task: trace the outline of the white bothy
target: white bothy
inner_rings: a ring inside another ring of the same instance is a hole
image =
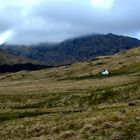
[[[102,71],[101,74],[104,75],[109,75],[109,73],[108,69],[106,69]]]

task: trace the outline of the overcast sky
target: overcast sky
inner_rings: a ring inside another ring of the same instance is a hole
[[[111,33],[131,36],[136,37],[140,39],[140,0],[0,0],[0,44],[5,42],[13,44],[25,44],[47,42],[57,42],[62,41],[66,39],[83,35],[95,33]]]

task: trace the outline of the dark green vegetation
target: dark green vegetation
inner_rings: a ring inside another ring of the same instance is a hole
[[[57,68],[47,69],[36,71],[21,71],[16,73],[2,74],[0,76],[0,140],[18,140],[22,139],[27,140],[76,140],[140,140],[140,60],[140,48],[137,48],[111,56],[98,57],[96,60],[83,62],[69,66],[65,66]],[[110,74],[107,78],[100,75],[101,70],[108,67]]]
[[[19,64],[7,65],[3,64],[5,65],[0,65],[0,73],[15,72],[17,72],[23,70],[31,70],[29,71],[39,70],[45,68],[51,68],[51,66],[41,65],[29,63],[24,63],[26,64]]]
[[[102,35],[104,34],[98,34],[96,35],[90,35],[67,40],[57,44],[50,44],[46,43],[42,44],[27,46],[5,45],[1,45],[0,48],[4,48],[5,49],[9,52],[15,54],[13,55],[21,56],[34,60],[40,61],[42,64],[42,62],[47,65],[56,66],[64,65],[68,64],[72,64],[76,62],[79,62],[92,59],[96,57],[97,56],[114,54],[120,51],[125,50],[136,47],[140,45],[140,40],[138,40],[134,38],[129,37],[110,34]]]

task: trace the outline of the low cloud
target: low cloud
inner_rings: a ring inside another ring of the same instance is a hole
[[[139,14],[140,0],[135,0],[131,1],[125,0],[82,0],[39,0],[8,0],[6,1],[0,0],[0,26],[1,42],[5,42],[15,44],[28,44],[44,42],[58,42],[70,38],[83,35],[95,33],[113,33],[118,34],[127,35],[140,38],[140,18]],[[7,31],[13,32],[5,39],[7,40],[2,40],[2,35]],[[110,1],[107,3],[105,2]]]

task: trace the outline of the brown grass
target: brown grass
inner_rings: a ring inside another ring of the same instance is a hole
[[[70,140],[78,139],[82,140],[89,139],[101,139],[105,140],[130,139],[134,140],[140,138],[139,132],[140,132],[140,91],[140,71],[139,73],[140,65],[140,57],[139,56],[140,48],[138,48],[112,56],[100,57],[95,61],[89,61],[72,65],[71,67],[66,67],[64,66],[59,68],[47,69],[32,72],[24,71],[10,74],[0,75],[0,139],[3,140],[7,139],[14,140],[24,139],[29,140],[35,140],[72,139]],[[111,74],[107,77],[102,77],[99,72],[106,67],[109,69]],[[128,106],[130,101],[135,101],[136,105],[132,106]]]

